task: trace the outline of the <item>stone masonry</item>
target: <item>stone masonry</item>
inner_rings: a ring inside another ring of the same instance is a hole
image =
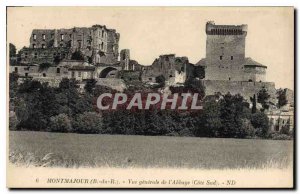
[[[112,64],[118,62],[119,51],[119,47],[118,47],[120,36],[114,29],[109,29],[105,26],[99,25],[94,25],[91,27],[76,27],[69,29],[34,29],[30,37],[30,43],[29,48],[25,48],[20,51],[21,55],[21,63],[26,64],[43,63],[53,63],[56,56],[58,56],[61,58],[70,58],[70,53],[72,53],[79,50],[86,56],[91,58],[93,63],[108,63]]]

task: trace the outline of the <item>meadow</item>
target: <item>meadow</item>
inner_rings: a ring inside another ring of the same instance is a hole
[[[71,168],[88,167],[145,167],[154,168],[158,167],[181,168],[218,169],[239,169],[244,168],[253,169],[276,168],[286,168],[292,166],[293,156],[293,141],[288,140],[282,141],[278,140],[214,138],[152,136],[109,135],[60,133],[39,132],[26,131],[9,131],[9,161],[14,164],[20,166],[65,167]]]

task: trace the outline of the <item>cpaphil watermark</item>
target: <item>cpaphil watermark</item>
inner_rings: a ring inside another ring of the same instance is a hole
[[[168,109],[175,110],[202,110],[202,101],[199,97],[199,93],[175,93],[171,95],[158,93],[136,93],[133,95],[129,95],[125,93],[114,93],[116,94],[108,93],[103,93],[98,97],[97,101],[97,105],[98,109],[103,110],[114,110],[121,109],[132,110],[130,109],[147,110],[154,108],[164,110]]]

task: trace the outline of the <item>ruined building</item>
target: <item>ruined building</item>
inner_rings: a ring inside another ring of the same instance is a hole
[[[131,59],[130,56],[130,50],[128,49],[122,49],[120,52],[120,65],[122,66],[122,70],[127,71],[139,71],[143,68],[142,67],[137,61]]]
[[[118,47],[120,35],[113,29],[109,29],[105,26],[99,25],[94,25],[91,27],[76,27],[69,29],[34,29],[30,37],[30,45],[28,48],[24,47],[20,52],[21,62],[23,64],[30,64],[53,63],[58,62],[63,59],[70,59],[72,54],[76,51],[82,52],[85,57],[91,62],[95,64],[100,63],[113,64],[118,61],[119,51]]]
[[[195,66],[189,62],[188,58],[186,57],[176,57],[175,54],[168,54],[166,55],[160,55],[159,58],[155,59],[151,66],[145,66],[143,69],[142,80],[145,82],[155,82],[157,77],[159,76],[163,76],[167,82],[171,85],[176,84],[181,84],[185,82],[187,78],[197,78],[202,79],[204,76],[204,71],[203,67],[199,66]]]

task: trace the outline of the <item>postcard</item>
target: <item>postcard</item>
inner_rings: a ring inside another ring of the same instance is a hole
[[[7,145],[7,187],[12,188],[222,188],[294,188],[294,132],[295,128],[294,81],[294,7],[7,7],[7,110],[8,114]]]

